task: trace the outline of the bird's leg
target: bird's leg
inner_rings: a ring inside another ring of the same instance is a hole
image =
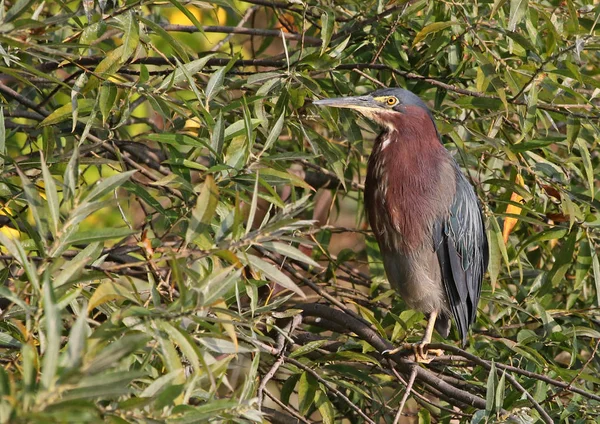
[[[430,359],[427,358],[427,353],[424,348],[429,344],[430,344],[436,320],[438,315],[438,311],[434,310],[429,317],[424,336],[421,341],[411,346],[415,353],[415,357],[417,362],[430,362]],[[430,352],[434,353],[436,356],[440,356],[443,352],[439,350],[431,350]]]

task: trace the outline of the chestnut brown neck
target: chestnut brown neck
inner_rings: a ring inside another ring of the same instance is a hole
[[[455,178],[452,160],[440,142],[435,126],[428,113],[420,107],[406,107],[404,112],[392,114],[394,121],[377,139],[369,161],[365,191],[365,200],[371,225],[381,246],[388,249],[417,250],[430,238],[433,223],[441,216],[448,213],[455,190]],[[396,239],[388,234],[399,233],[401,238]]]

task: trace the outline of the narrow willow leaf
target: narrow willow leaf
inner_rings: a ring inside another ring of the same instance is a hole
[[[316,393],[318,386],[318,382],[316,378],[311,374],[307,372],[303,372],[298,383],[299,413],[305,416],[314,402]]]
[[[317,390],[315,398],[315,404],[319,411],[321,415],[323,424],[335,424],[335,410],[331,402],[328,398],[326,394],[321,390]]]
[[[3,158],[6,153],[6,135],[4,119],[4,110],[1,106],[0,109],[0,170],[3,168],[4,164],[4,158]]]
[[[585,173],[587,177],[588,183],[590,190],[590,197],[594,200],[595,188],[595,181],[594,168],[592,163],[591,156],[589,151],[587,142],[583,138],[577,137],[576,142],[579,148],[581,157],[583,162]]]
[[[317,349],[326,344],[329,343],[329,340],[317,340],[305,344],[301,346],[290,354],[289,357],[296,358],[307,354],[308,353],[312,352]]]
[[[70,245],[73,245],[93,243],[107,240],[122,239],[136,233],[137,231],[129,229],[129,227],[115,228],[107,227],[109,228],[99,228],[92,230],[76,232],[72,232],[64,241]]]
[[[42,152],[40,152],[40,156],[43,180],[44,180],[45,193],[49,211],[49,225],[51,233],[54,237],[58,232],[58,227],[60,223],[60,213],[59,209],[60,205],[58,198],[58,194],[54,180],[49,170]]]
[[[173,344],[170,339],[166,337],[167,333],[160,331],[156,332],[156,338],[158,339],[160,346],[161,354],[162,352],[163,363],[167,371],[170,372],[183,371],[183,366],[178,352]],[[174,381],[178,384],[182,384],[185,380],[184,374],[180,373],[178,378]]]
[[[173,37],[169,32],[164,30],[161,26],[152,20],[143,17],[138,15],[138,19],[146,26],[152,30],[160,39],[162,41],[166,42],[170,46],[184,64],[189,62],[189,57],[188,50],[191,54],[191,50],[182,44]]]
[[[327,11],[321,15],[321,39],[322,41],[321,46],[320,55],[322,55],[328,47],[332,37],[335,21],[335,16],[331,12]]]
[[[502,234],[504,243],[507,245],[510,234],[517,222],[517,218],[508,217],[504,220]],[[519,215],[523,209],[513,204],[509,204],[506,210],[506,214],[510,214]],[[515,203],[520,203],[523,201],[523,197],[516,192],[513,192],[511,195],[510,200]],[[515,183],[520,186],[524,187],[524,181],[521,175],[517,174],[515,178]]]
[[[81,370],[88,375],[94,375],[116,365],[123,358],[135,351],[144,347],[150,339],[149,335],[139,333],[127,334],[117,340],[110,343],[99,352],[92,357],[85,357],[86,364]]]
[[[511,0],[510,7],[510,12],[509,16],[508,29],[511,31],[515,31],[517,25],[521,22],[527,11],[528,5],[528,0]]]
[[[196,17],[187,7],[183,2],[176,0],[169,0],[169,2],[179,10],[198,30],[200,34],[205,35],[203,27]]]
[[[553,287],[557,287],[562,281],[567,271],[573,263],[573,256],[575,249],[578,233],[579,232],[575,229],[571,231],[569,236],[562,245],[559,251],[555,256],[555,262],[547,277]]]
[[[85,202],[92,202],[99,199],[103,196],[115,189],[119,187],[126,181],[135,173],[138,171],[132,170],[113,175],[100,181],[101,182],[96,183],[90,192],[84,198]]]
[[[48,216],[46,203],[43,200],[38,192],[36,187],[26,175],[17,167],[17,172],[20,178],[29,207],[34,219],[38,232],[45,241],[49,229],[48,222]]]
[[[94,76],[90,77],[88,82],[82,90],[82,93],[86,94],[95,89],[100,85],[101,81],[109,80],[119,69],[123,63],[121,60],[124,55],[125,46],[121,45],[115,49],[109,51],[105,57],[96,67],[94,71]],[[79,106],[81,110],[81,104]]]
[[[245,233],[247,234],[253,229],[254,225],[254,221],[258,203],[259,185],[259,170],[256,170],[254,188],[252,196],[252,199],[248,216]]]
[[[222,88],[227,71],[227,67],[221,67],[211,76],[207,84],[205,91],[206,101],[205,107],[208,111],[210,101],[218,92]]]
[[[10,7],[4,16],[2,23],[5,24],[10,22],[14,20],[20,16],[24,13],[29,10],[30,6],[36,2],[33,0],[17,0],[17,1],[9,3]]]
[[[123,27],[122,45],[123,47],[120,59],[121,64],[124,64],[135,52],[139,44],[139,25],[133,12],[130,10],[124,13],[116,15],[115,18]]]
[[[273,126],[265,142],[264,146],[260,155],[262,155],[266,151],[277,141],[282,130],[285,118],[285,113],[282,113],[278,119]]]
[[[495,396],[497,383],[496,368],[494,361],[492,359],[491,367],[489,371],[488,377],[486,385],[486,413],[489,417],[493,413],[495,404]]]
[[[132,293],[132,288],[127,288],[115,282],[109,281],[101,284],[93,293],[89,301],[88,308],[87,306],[88,313],[99,306],[107,302],[115,300],[122,300],[127,299],[137,304],[137,299]]]
[[[77,144],[73,149],[71,156],[63,174],[63,201],[68,204],[75,196],[79,175],[79,147]]]
[[[194,371],[198,372],[202,371],[200,359],[199,359],[202,355],[196,343],[188,333],[180,328],[172,325],[166,322],[162,322],[160,325],[162,330],[166,332],[172,340],[179,348],[193,367]]]
[[[213,165],[222,161],[222,157],[224,140],[224,124],[223,115],[220,110],[216,122],[212,130],[211,141],[211,145],[212,149],[211,153],[211,164]]]
[[[505,384],[506,370],[504,370],[501,376],[496,389],[495,398],[495,411],[501,411],[503,408],[505,393]]]
[[[241,269],[235,269],[235,266],[231,266],[222,269],[222,270],[211,273],[207,280],[199,284],[198,293],[199,291],[199,297],[198,304],[202,306],[208,306],[213,304],[224,296],[233,288],[235,283],[239,281],[242,271]]]
[[[103,124],[107,123],[108,118],[117,98],[118,90],[116,85],[106,80],[102,85],[100,89],[99,98],[99,106],[101,114],[102,114]]]
[[[418,32],[413,40],[413,46],[424,40],[427,36],[427,35],[441,31],[450,27],[454,25],[463,25],[459,22],[455,21],[448,21],[444,22],[436,22],[429,24],[424,27]]]
[[[307,297],[300,288],[285,274],[273,265],[253,255],[247,255],[248,263],[254,268],[262,272],[270,280],[294,292],[303,298]]]
[[[575,268],[575,284],[574,289],[580,289],[582,286],[584,280],[588,274],[592,265],[592,254],[589,240],[588,240],[587,236],[579,242],[579,248]]]
[[[210,228],[210,222],[212,221],[218,203],[219,193],[217,185],[216,185],[212,176],[208,175],[203,184],[198,197],[189,222],[185,240],[186,244],[190,244],[197,235],[207,232]]]
[[[200,337],[196,340],[199,342],[211,351],[219,353],[228,354],[247,353],[252,352],[256,349],[250,349],[244,346],[238,345],[229,340],[219,338],[211,337]]]
[[[161,84],[157,89],[158,91],[162,91],[186,79],[186,73],[193,75],[201,71],[205,67],[207,62],[217,54],[213,53],[205,56],[199,59],[197,59],[188,63],[181,64],[176,70],[164,78],[163,82]]]
[[[275,252],[288,257],[308,264],[317,268],[321,268],[321,266],[311,258],[295,247],[291,245],[279,242],[264,242],[260,244],[270,251]]]
[[[93,242],[88,245],[64,266],[62,271],[54,278],[53,284],[55,288],[60,287],[68,282],[72,277],[80,272],[83,268],[85,266],[98,258],[102,251],[102,246],[100,242]]]
[[[34,266],[29,260],[29,258],[22,244],[19,240],[13,240],[8,237],[2,232],[0,230],[0,245],[7,249],[8,251],[23,268],[30,282],[39,294],[41,289],[36,268]]]
[[[597,252],[594,250],[592,253],[592,265],[594,276],[595,286],[597,298],[597,307],[600,307],[600,263]]]
[[[66,352],[63,353],[62,362],[61,360],[63,366],[73,369],[78,369],[83,359],[83,356],[89,329],[87,325],[87,316],[86,311],[85,305],[80,311],[74,324],[71,328],[69,334]]]
[[[51,390],[55,383],[55,379],[58,366],[59,353],[61,345],[61,339],[62,325],[60,316],[60,312],[57,307],[50,279],[49,273],[45,273],[44,277],[43,292],[43,309],[45,325],[45,336],[46,344],[44,352],[43,350],[41,384],[47,390]]]

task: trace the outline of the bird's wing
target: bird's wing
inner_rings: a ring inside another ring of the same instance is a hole
[[[489,258],[488,243],[482,213],[473,189],[457,167],[456,171],[457,182],[456,195],[450,210],[450,214],[437,222],[434,227],[434,244],[440,265],[441,273],[449,305],[461,337],[464,346],[469,327],[475,320],[481,289],[483,275],[487,267]]]

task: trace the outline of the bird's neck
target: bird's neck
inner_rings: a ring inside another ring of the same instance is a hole
[[[434,125],[427,112],[413,114],[397,114],[395,125],[388,127],[377,139],[369,163],[365,191],[365,200],[371,225],[380,244],[391,249],[415,250],[421,247],[430,237],[432,227],[435,220],[448,211],[455,191],[455,175],[452,160],[440,142]]]

